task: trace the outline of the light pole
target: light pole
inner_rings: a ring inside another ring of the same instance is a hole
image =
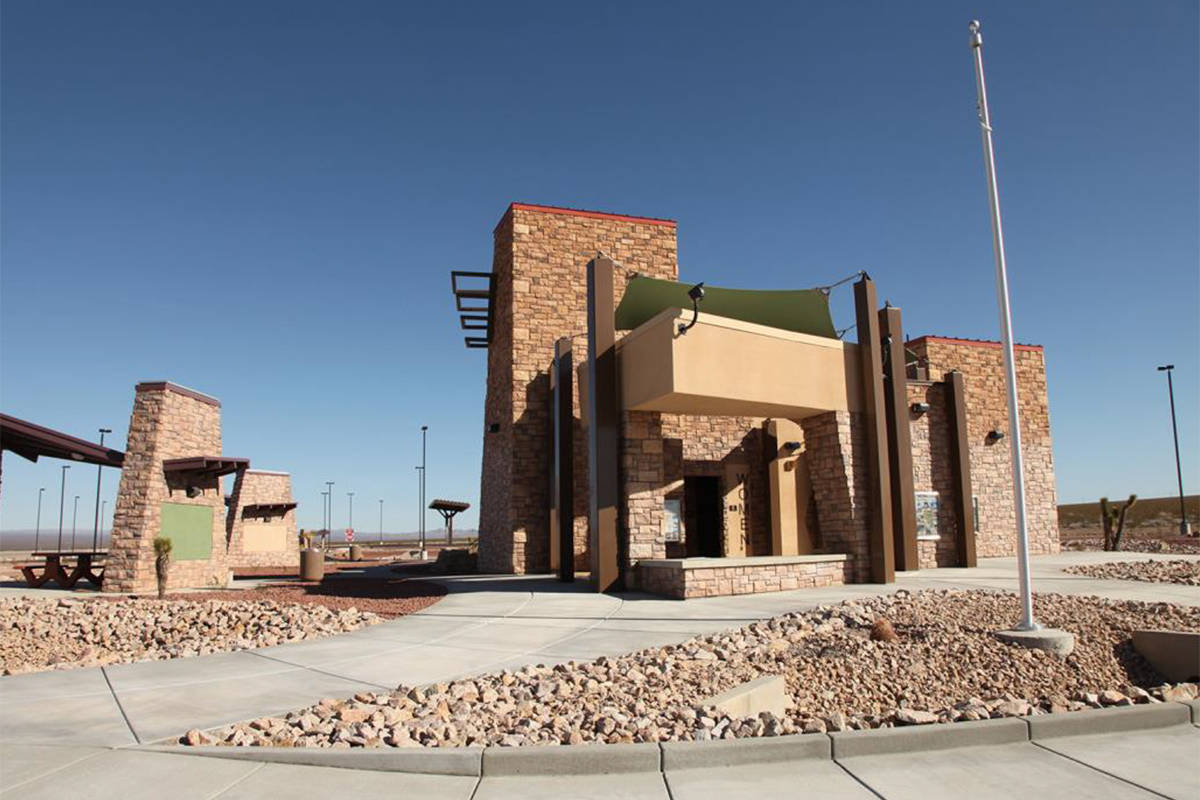
[[[379,544],[383,545],[384,541],[383,536],[383,512],[384,500],[380,498],[379,503]]]
[[[60,514],[58,528],[58,543],[57,548],[60,553],[62,550],[63,522],[64,517],[65,497],[65,478],[66,472],[70,469],[70,465],[61,465],[61,472],[60,497]]]
[[[1021,618],[1013,631],[1001,632],[1000,637],[1029,647],[1057,651],[1064,655],[1073,648],[1074,640],[1070,634],[1053,630],[1044,631],[1034,618],[1030,574],[1027,519],[1020,422],[1006,262],[996,172],[993,138],[982,57],[982,37],[978,20],[969,24],[971,50],[973,54],[977,87],[977,101],[990,208],[995,262],[995,278],[1006,380],[1011,448],[1011,460],[1017,544],[1017,559],[1021,606]]]
[[[1172,376],[1174,365],[1169,363],[1168,365],[1158,366],[1157,370],[1167,373],[1172,426],[1174,441],[1175,454],[1180,510],[1180,535],[1187,536],[1191,534],[1190,525],[1187,520],[1182,479],[1175,406],[1173,396],[1173,381]]]
[[[349,500],[349,514],[348,529],[353,531],[353,502],[354,492],[349,492],[347,493]]]
[[[326,527],[327,535],[327,540],[332,534],[332,487],[335,483],[331,481],[326,481],[327,491],[328,519]]]
[[[35,545],[34,549],[36,552],[39,548],[40,536],[40,517],[42,498],[45,488],[43,487],[38,489],[37,513],[35,529]]]
[[[100,527],[99,532],[103,534],[104,511],[106,510],[107,500],[101,501],[100,516]],[[97,549],[94,546],[93,550]]]
[[[427,560],[426,541],[425,518],[426,458],[427,425],[421,425],[422,439],[422,459],[420,477],[420,524],[419,528],[420,532],[420,554],[421,560]]]
[[[102,473],[103,467],[97,464],[96,504],[95,507],[95,515],[93,539],[93,552],[97,551],[100,526],[101,512],[101,504],[100,497]],[[100,434],[100,446],[104,445],[104,435],[113,431],[103,427],[98,429]]]
[[[72,531],[71,550],[74,551],[76,546],[76,531],[77,525],[78,503],[80,498],[79,494],[74,496],[73,511]]]

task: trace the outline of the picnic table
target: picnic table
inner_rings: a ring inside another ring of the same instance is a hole
[[[98,588],[102,585],[104,567],[96,562],[108,555],[104,551],[47,551],[32,553],[34,559],[44,559],[43,563],[23,564],[20,569],[30,587],[36,588],[52,580],[62,588],[73,588],[80,579],[86,580]],[[74,564],[68,573],[68,567],[73,558]]]

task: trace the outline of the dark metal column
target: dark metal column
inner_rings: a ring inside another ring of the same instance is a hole
[[[891,488],[891,511],[895,551],[895,569],[904,571],[920,569],[916,533],[915,504],[911,436],[909,421],[904,341],[900,309],[889,305],[878,311],[883,351],[883,373]]]
[[[956,550],[959,567],[976,567],[976,535],[974,517],[973,494],[970,469],[970,441],[967,424],[964,376],[956,370],[945,374],[943,378],[946,394],[951,450],[951,463],[954,479],[953,507],[957,521],[956,530]]]
[[[615,333],[614,263],[604,255],[591,260],[587,266],[588,314],[588,377],[589,527],[591,574],[597,591],[602,592],[617,588],[620,576],[618,546],[619,463],[619,439],[620,417],[616,378]]]
[[[868,444],[866,455],[869,473],[868,506],[865,510],[869,523],[870,580],[877,583],[891,583],[894,579],[895,558],[891,509],[891,485],[887,439],[886,411],[884,397],[882,354],[875,288],[872,280],[865,274],[854,286],[854,290],[862,385]]]
[[[554,434],[552,505],[553,509],[551,552],[556,565],[560,582],[574,582],[574,473],[573,469],[574,451],[573,422],[573,362],[570,338],[561,338],[556,342],[554,368],[552,373]]]

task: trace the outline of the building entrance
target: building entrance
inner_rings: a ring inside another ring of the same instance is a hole
[[[684,504],[686,551],[688,557],[721,557],[722,502],[721,497],[721,484],[719,476],[693,476],[684,478]]]

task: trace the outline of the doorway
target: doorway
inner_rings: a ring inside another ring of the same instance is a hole
[[[684,479],[685,532],[687,557],[721,557],[722,500],[720,490],[720,476],[691,476]]]

